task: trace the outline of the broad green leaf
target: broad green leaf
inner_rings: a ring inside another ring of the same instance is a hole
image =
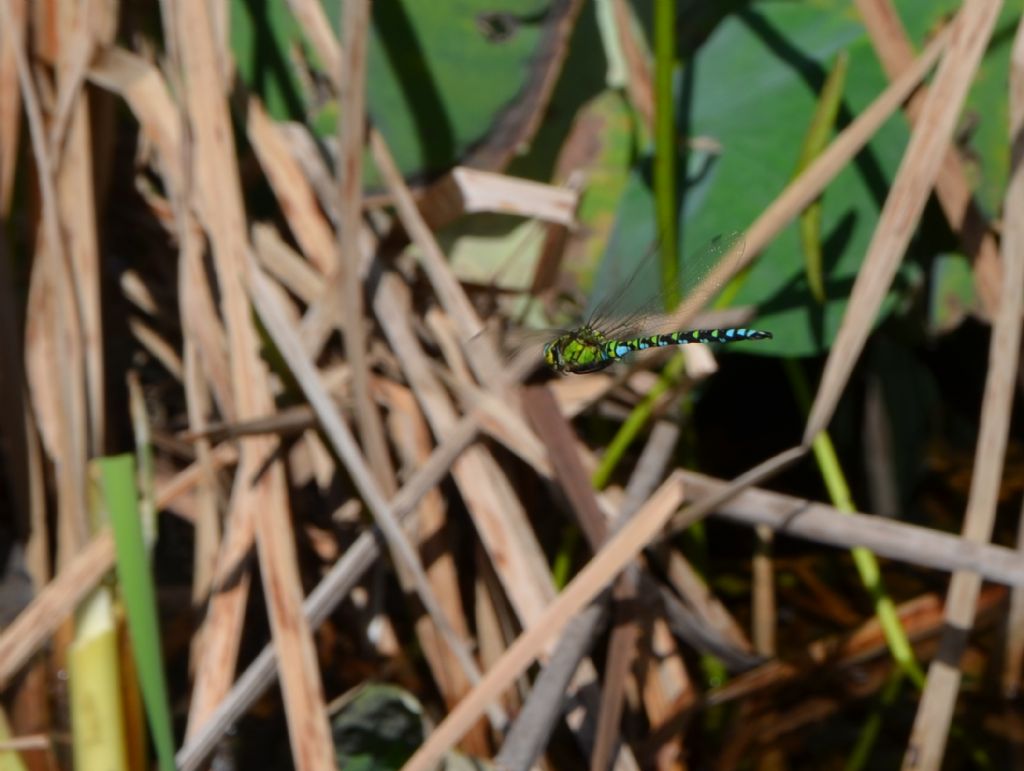
[[[373,3],[373,16],[367,58],[367,109],[372,120],[388,140],[400,169],[410,177],[428,176],[449,167],[489,138],[500,141],[503,129],[511,136],[526,117],[511,108],[525,92],[538,87],[541,73],[560,59],[549,55],[557,37],[545,33],[560,20],[553,11],[563,7],[548,0],[438,0],[434,2],[383,0]],[[333,137],[339,113],[327,78],[286,4],[278,0],[232,0],[230,38],[240,77],[263,100],[274,119],[306,122],[322,137]],[[325,3],[325,10],[336,33],[339,29],[339,3]],[[368,184],[375,184],[373,164],[366,164]]]
[[[963,255],[942,253],[936,256],[932,264],[930,274],[930,296],[928,306],[928,325],[931,331],[938,333],[947,332],[958,326],[968,313],[980,309],[969,262]]]
[[[811,4],[765,0],[726,17],[688,61],[681,91],[683,102],[681,123],[691,137],[699,137],[721,147],[719,154],[690,152],[686,158],[687,182],[682,207],[681,259],[717,234],[746,228],[785,187],[798,160],[804,129],[810,123],[829,65],[842,50],[850,57],[837,131],[865,109],[888,84],[852,2],[825,0]],[[753,325],[775,333],[772,345],[741,345],[746,352],[770,355],[813,355],[827,349],[839,328],[852,285],[910,135],[904,117],[897,113],[880,130],[865,149],[823,192],[821,216],[825,304],[816,303],[809,291],[796,222],[787,227],[757,260],[735,298],[734,305],[759,305],[759,313]],[[653,209],[644,167],[640,166],[620,205],[618,225],[608,255],[617,259],[639,259],[653,238]],[[972,97],[985,105],[982,123],[1000,133],[991,145],[1005,148],[1005,106],[1000,107],[1006,89],[987,88],[987,72],[1005,72],[1005,61],[1012,35],[996,35]],[[905,0],[897,4],[918,46],[957,3]],[[903,268],[883,308],[883,318],[908,289],[913,269]],[[1000,191],[996,174],[986,175]]]

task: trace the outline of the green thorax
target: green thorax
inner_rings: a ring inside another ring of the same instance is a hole
[[[579,373],[596,371],[610,365],[615,359],[608,354],[609,345],[612,341],[599,331],[590,326],[584,326],[563,334],[547,345],[544,351],[544,358],[547,365],[558,372],[570,372]]]

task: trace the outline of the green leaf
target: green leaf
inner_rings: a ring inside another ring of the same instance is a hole
[[[546,69],[559,66],[562,57],[555,55],[560,39],[548,31],[561,22],[566,4],[549,0],[437,0],[433,2],[382,0],[374,3],[367,59],[367,110],[374,124],[385,136],[404,175],[421,178],[448,168],[490,139],[507,147],[529,116],[529,110],[515,110],[526,95],[537,91]],[[285,2],[278,0],[232,0],[230,38],[240,77],[264,102],[272,118],[306,122],[322,137],[333,137],[339,112],[326,76]],[[337,35],[339,28],[339,3],[325,3],[325,10]],[[375,186],[373,163],[366,164],[367,183]]]
[[[170,709],[165,678],[157,612],[156,594],[148,557],[149,550],[144,540],[136,490],[135,465],[131,454],[97,459],[101,491],[114,533],[117,570],[120,587],[126,610],[128,627],[147,714],[161,769],[174,769],[174,743]]]
[[[690,59],[682,88],[681,124],[689,137],[703,140],[683,160],[688,175],[681,207],[680,259],[716,235],[746,228],[786,186],[798,161],[804,128],[810,124],[830,63],[842,50],[849,54],[848,74],[837,124],[840,131],[888,85],[873,48],[850,3],[837,0],[802,3],[765,0],[725,17]],[[759,313],[753,324],[776,335],[772,345],[737,344],[750,354],[801,356],[820,354],[830,346],[845,313],[847,298],[910,135],[904,117],[897,113],[880,129],[859,156],[833,180],[822,196],[821,221],[824,304],[815,301],[808,285],[796,221],[783,230],[752,267],[733,304],[758,306]],[[640,164],[620,204],[617,229],[607,254],[620,259],[640,259],[652,243],[654,214],[646,168]],[[898,6],[917,45],[958,3],[906,0]],[[912,286],[913,265],[903,267],[881,311],[883,319]],[[983,65],[983,77],[1001,60],[1005,80],[1005,54],[1012,39],[1012,31],[996,39]],[[1006,111],[995,101],[986,109],[984,125],[994,124],[1001,133],[991,144],[1005,148],[1005,120],[987,118]],[[976,89],[971,98],[996,100],[998,89]],[[1005,84],[998,98],[1005,100]]]
[[[850,3],[833,1],[812,4],[765,2],[726,19],[695,57],[696,81],[689,106],[693,133],[712,137],[724,147],[702,202],[686,211],[685,243],[695,245],[714,233],[748,226],[787,185],[800,153],[803,128],[810,123],[825,76],[825,64],[844,50],[849,51],[849,76],[839,122],[846,123],[885,88],[886,81],[861,24],[849,13]],[[796,356],[813,355],[827,349],[839,328],[850,289],[909,135],[902,117],[896,116],[885,124],[857,160],[838,175],[823,195],[821,215],[825,303],[815,302],[808,286],[796,222],[784,230],[754,264],[734,304],[757,304],[760,311],[753,325],[772,331],[776,338],[771,346],[746,346],[749,352]]]
[[[962,254],[938,254],[931,265],[930,295],[928,307],[928,326],[932,332],[941,333],[950,331],[959,325],[968,313],[979,309],[979,304],[970,263]]]

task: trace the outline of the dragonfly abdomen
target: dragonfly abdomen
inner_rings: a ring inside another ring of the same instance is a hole
[[[629,339],[608,341],[605,345],[605,354],[611,358],[621,358],[631,352],[667,346],[694,343],[724,343],[748,340],[773,338],[771,332],[745,328],[714,328],[689,330]]]

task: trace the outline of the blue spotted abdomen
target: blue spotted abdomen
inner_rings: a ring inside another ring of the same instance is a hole
[[[745,340],[772,339],[772,332],[744,328],[716,328],[712,329],[697,329],[629,339],[608,341],[605,345],[605,354],[610,358],[621,358],[631,352],[667,346],[694,343],[725,343]]]

